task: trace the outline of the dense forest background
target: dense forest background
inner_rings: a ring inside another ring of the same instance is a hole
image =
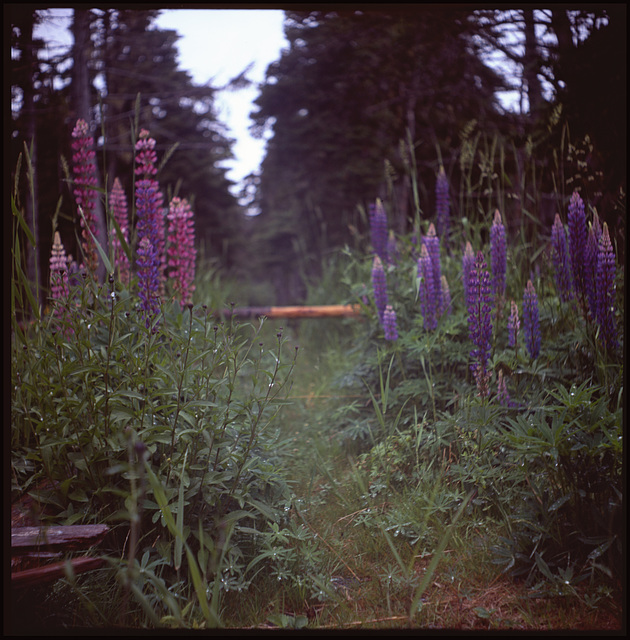
[[[45,301],[48,261],[54,228],[59,230],[69,254],[78,255],[77,218],[66,166],[71,158],[71,132],[78,118],[86,119],[96,140],[102,190],[109,190],[118,176],[131,200],[134,138],[143,127],[156,139],[159,159],[167,158],[157,176],[167,195],[179,195],[192,200],[201,254],[218,268],[251,280],[264,279],[276,300],[256,301],[281,304],[302,302],[309,279],[317,278],[323,257],[364,234],[368,226],[367,205],[379,197],[387,203],[391,227],[400,233],[412,230],[419,206],[425,220],[433,216],[435,178],[442,165],[452,186],[471,174],[462,154],[471,146],[497,145],[506,151],[503,169],[511,187],[506,219],[519,221],[524,210],[550,224],[561,203],[553,195],[578,189],[614,231],[620,246],[625,240],[626,146],[626,7],[621,4],[571,10],[565,5],[547,9],[475,10],[474,6],[422,5],[397,10],[388,8],[285,12],[285,32],[289,45],[268,69],[252,114],[254,134],[268,137],[267,152],[259,172],[248,177],[240,199],[234,196],[222,162],[231,155],[232,142],[214,107],[219,87],[197,86],[177,64],[177,32],[155,28],[156,11],[124,9],[75,9],[72,27],[75,46],[66,54],[45,60],[43,41],[34,38],[34,28],[46,13],[27,4],[5,5],[5,25],[10,28],[11,117],[8,121],[9,194],[16,184],[17,198],[36,237],[38,250],[24,256],[24,268],[33,281],[39,272],[40,300]],[[506,111],[498,97],[504,91],[518,91],[521,108]],[[464,202],[452,197],[452,215],[470,215]],[[533,188],[524,193],[523,170],[535,175]],[[34,189],[29,188],[28,171],[34,175]],[[563,184],[555,180],[561,164]],[[254,207],[258,216],[246,215]]]

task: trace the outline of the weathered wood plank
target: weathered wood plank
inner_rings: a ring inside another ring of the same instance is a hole
[[[109,530],[108,525],[73,525],[69,526],[27,527],[11,528],[11,548],[17,553],[35,550],[53,550],[62,549],[67,550],[88,548],[101,542]]]

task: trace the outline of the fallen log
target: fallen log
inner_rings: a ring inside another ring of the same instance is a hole
[[[51,582],[66,576],[66,567],[67,563],[64,561],[11,573],[11,582],[13,587],[21,588]],[[81,557],[68,560],[75,574],[99,568],[106,562],[103,559],[94,557]]]
[[[282,318],[323,318],[346,317],[357,317],[361,315],[361,305],[319,305],[275,306],[236,307],[222,312],[223,316]]]

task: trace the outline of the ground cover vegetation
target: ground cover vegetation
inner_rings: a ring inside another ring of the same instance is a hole
[[[137,95],[130,124],[131,154],[123,163],[112,162],[85,119],[74,119],[61,166],[72,205],[57,203],[50,238],[33,228],[37,162],[34,144],[21,147],[11,188],[10,478],[12,503],[31,506],[20,518],[36,525],[108,523],[111,533],[92,553],[106,560],[102,568],[36,587],[10,594],[13,629],[300,629],[622,629],[625,578],[623,484],[625,194],[618,184],[607,192],[592,158],[599,157],[588,135],[573,136],[558,104],[538,123],[543,136],[521,145],[500,129],[483,129],[465,113],[448,124],[454,134],[449,145],[419,145],[411,117],[375,155],[399,154],[396,172],[385,171],[379,199],[367,177],[353,214],[330,237],[313,232],[320,263],[312,271],[313,247],[297,266],[306,303],[354,303],[362,308],[361,318],[289,321],[237,319],[233,306],[267,302],[257,279],[218,268],[213,249],[207,253],[195,199],[183,198],[166,169],[176,156],[162,146],[157,114]],[[309,43],[325,52],[329,29],[365,36],[354,16],[290,14],[297,49]],[[270,152],[259,202],[289,202],[278,216],[291,218],[296,195],[274,169],[291,137],[288,125]],[[271,224],[257,239],[272,242],[278,221],[263,215],[254,224]],[[133,12],[113,25],[122,32],[136,21]],[[26,258],[43,250],[48,251],[44,267]],[[275,90],[271,82],[260,108],[267,109]],[[396,180],[406,184],[405,216]],[[272,263],[251,255],[253,271]],[[366,16],[370,34],[380,34],[373,16]]]

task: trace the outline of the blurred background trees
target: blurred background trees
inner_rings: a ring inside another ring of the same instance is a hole
[[[31,147],[36,189],[27,191],[22,163],[19,197],[39,238],[41,282],[45,282],[53,220],[76,257],[74,204],[59,157],[70,159],[70,133],[78,117],[87,117],[97,141],[103,187],[119,177],[130,195],[134,137],[138,127],[148,129],[159,144],[159,157],[169,156],[158,177],[168,194],[192,199],[198,233],[206,253],[227,269],[246,268],[253,277],[273,280],[278,303],[301,302],[308,278],[316,278],[323,255],[351,242],[367,229],[366,205],[378,197],[387,202],[391,228],[408,232],[418,220],[412,180],[416,180],[422,220],[433,217],[435,176],[442,163],[452,185],[459,186],[466,170],[461,150],[486,140],[508,149],[503,169],[511,187],[510,214],[518,218],[525,207],[543,219],[556,212],[557,200],[545,205],[544,196],[555,191],[570,193],[577,186],[621,237],[625,237],[625,5],[594,5],[592,9],[537,9],[475,10],[464,6],[428,5],[402,9],[388,8],[285,12],[285,33],[290,46],[270,65],[252,114],[253,132],[269,140],[261,170],[243,185],[243,205],[233,195],[221,161],[232,153],[226,126],[217,119],[214,103],[219,88],[195,85],[188,73],[176,67],[177,33],[154,28],[155,10],[76,10],[72,27],[77,46],[56,56],[39,56],[46,43],[33,39],[33,28],[46,14],[27,5],[10,5],[12,111],[10,164],[13,168],[25,142]],[[462,200],[453,199],[453,215],[470,214]],[[522,190],[524,170],[536,176],[527,193]],[[503,97],[512,95],[512,108],[507,108]],[[563,184],[557,184],[556,174],[561,167]]]

